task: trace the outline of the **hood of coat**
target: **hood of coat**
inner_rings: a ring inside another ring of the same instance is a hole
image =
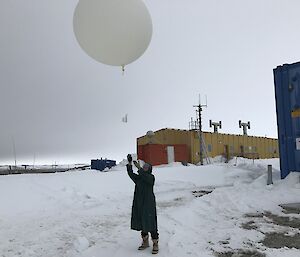
[[[148,163],[146,163],[143,165],[143,169],[145,172],[149,172],[151,175],[152,171],[152,165]]]

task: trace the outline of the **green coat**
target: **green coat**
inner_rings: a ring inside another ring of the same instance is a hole
[[[153,190],[155,179],[154,175],[151,174],[152,168],[151,168],[150,172],[146,172],[142,169],[138,170],[138,174],[133,173],[132,165],[127,164],[127,172],[129,176],[135,184],[134,198],[133,200],[131,220],[131,229],[139,231],[148,232],[152,232],[157,231],[157,220],[156,205],[155,196]]]

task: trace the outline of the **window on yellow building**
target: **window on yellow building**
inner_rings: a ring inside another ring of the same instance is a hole
[[[207,146],[209,152],[212,152],[212,146],[213,145],[209,144]]]

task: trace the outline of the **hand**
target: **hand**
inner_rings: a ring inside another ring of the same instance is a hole
[[[134,164],[136,168],[141,169],[141,168],[140,164],[136,161],[133,161]]]
[[[127,156],[128,163],[129,162],[131,165],[132,161],[132,157],[129,153]]]

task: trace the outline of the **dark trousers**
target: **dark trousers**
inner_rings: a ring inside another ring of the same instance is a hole
[[[151,232],[150,232],[152,240],[153,239],[158,239],[159,238],[159,234],[158,231],[153,231]],[[144,237],[148,235],[148,232],[143,232],[142,230],[141,235],[143,237]]]

